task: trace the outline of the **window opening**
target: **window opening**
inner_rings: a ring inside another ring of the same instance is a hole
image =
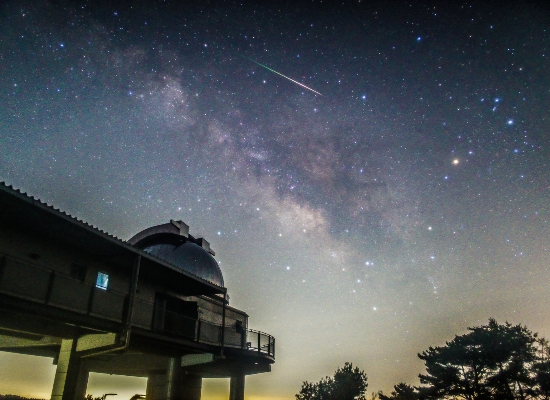
[[[96,287],[100,289],[107,290],[108,285],[109,281],[109,275],[105,273],[101,272],[98,272],[96,283]]]

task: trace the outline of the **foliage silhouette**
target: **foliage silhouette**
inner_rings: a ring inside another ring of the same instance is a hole
[[[368,385],[366,373],[357,367],[353,368],[352,364],[346,362],[342,368],[338,368],[333,377],[326,377],[322,379],[317,383],[304,382],[300,391],[296,396],[296,400],[366,400],[365,394]]]
[[[85,400],[106,400],[107,396],[115,395],[117,394],[104,394],[103,396],[97,397],[94,398],[93,395],[89,394],[87,394]]]
[[[9,394],[5,394],[7,395],[0,395],[0,400],[43,400],[45,399],[29,398],[28,398],[21,396]]]
[[[550,387],[550,363],[548,343],[522,325],[512,325],[507,322],[503,325],[497,323],[495,319],[490,319],[488,324],[483,326],[468,328],[470,332],[455,338],[441,347],[432,347],[417,356],[425,362],[426,374],[419,374],[420,381],[424,386],[417,388],[421,399],[453,399],[476,400],[496,399],[511,400],[549,399]]]
[[[388,396],[384,395],[382,391],[378,392],[378,398],[381,400],[419,400],[420,398],[419,394],[416,388],[404,383],[400,383],[394,386],[394,391]]]

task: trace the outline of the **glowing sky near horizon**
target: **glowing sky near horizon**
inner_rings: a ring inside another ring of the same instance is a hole
[[[204,236],[215,250],[233,306],[249,313],[249,327],[275,335],[278,353],[272,372],[247,378],[248,398],[293,399],[304,380],[317,381],[348,361],[367,371],[370,391],[388,390],[400,381],[416,384],[423,365],[415,355],[493,317],[502,322],[521,323],[549,338],[550,161],[550,12],[548,5],[458,2],[438,7],[422,2],[359,2],[336,6],[325,2],[261,5],[214,2],[138,2],[129,7],[97,6],[87,2],[44,2],[5,1],[0,8],[0,179],[124,240],[142,229],[174,219],[188,222],[192,236]],[[0,352],[0,390],[9,383],[20,395],[49,394],[51,383],[26,378],[25,371],[46,371],[40,359],[16,367]],[[324,94],[319,96],[241,58],[238,53],[283,73]],[[213,384],[210,394],[224,393],[223,384]]]

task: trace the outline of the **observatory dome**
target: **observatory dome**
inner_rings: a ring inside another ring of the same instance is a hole
[[[183,223],[179,221],[174,221],[170,223],[152,227],[144,230],[133,237],[127,242],[151,255],[167,262],[181,270],[192,274],[206,280],[219,286],[224,286],[223,276],[218,264],[212,255],[208,243],[203,239],[196,239],[188,234],[188,227]],[[187,229],[182,229],[174,224],[181,224]]]

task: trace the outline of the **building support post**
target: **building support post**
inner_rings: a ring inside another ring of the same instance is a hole
[[[88,379],[88,371],[81,367],[81,363],[76,351],[77,339],[63,339],[57,360],[57,367],[54,380],[54,384],[52,389],[51,400],[67,400],[84,399],[86,395],[86,391]]]
[[[146,396],[147,400],[201,400],[202,379],[199,375],[187,374],[180,365],[180,358],[169,358],[166,371],[161,372],[157,371],[150,373],[148,377]]]
[[[77,400],[81,399],[85,399],[86,395],[87,388],[89,376],[89,371],[82,368],[82,364],[80,362],[80,369],[78,375],[77,383],[75,393],[76,393],[75,398]]]
[[[181,366],[181,362],[180,358],[170,358],[167,374],[167,391],[169,400],[201,400],[202,383],[202,379],[200,376],[186,373]]]
[[[222,318],[221,335],[220,342],[221,340],[220,353],[220,358],[224,358],[225,335],[226,313],[226,306],[228,302],[227,299],[227,289],[224,289],[224,294],[222,306]]]
[[[174,387],[173,392],[173,397],[169,400],[201,400],[202,383],[202,379],[200,376],[191,374],[180,374],[177,383]]]
[[[127,311],[124,318],[123,323],[122,339],[127,347],[130,340],[130,335],[132,324],[132,320],[135,297],[137,289],[140,268],[141,262],[141,255],[138,255],[136,262],[132,271],[132,276],[131,281],[129,287],[129,294],[127,298]]]
[[[147,400],[167,400],[166,387],[166,374],[154,371],[149,373],[147,378],[146,397]]]
[[[234,376],[230,378],[230,395],[229,400],[244,400],[245,382],[245,376],[243,373],[242,375]]]

